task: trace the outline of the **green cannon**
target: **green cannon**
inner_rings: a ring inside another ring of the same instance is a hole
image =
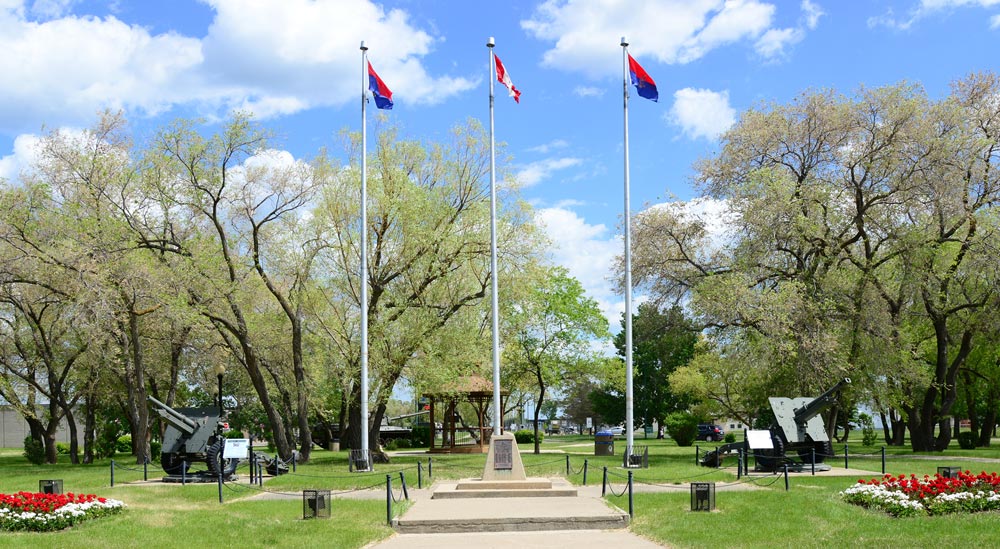
[[[221,471],[225,479],[234,475],[239,459],[226,459],[222,457],[225,441],[223,434],[224,423],[217,407],[191,407],[175,409],[149,395],[148,400],[155,406],[154,410],[167,424],[164,434],[161,455],[161,466],[166,473],[173,476],[190,475],[195,482],[199,476],[209,480],[215,480]],[[204,471],[190,471],[191,466],[203,463],[208,468]]]
[[[770,397],[769,401],[775,420],[769,428],[771,448],[753,450],[757,471],[779,471],[786,463],[791,470],[815,466],[817,471],[830,469],[822,462],[834,453],[821,413],[835,404],[842,389],[851,384],[850,378],[845,378],[816,398],[806,397],[791,398],[783,397]],[[742,449],[751,452],[748,443],[744,442],[726,444],[708,452],[700,461],[703,466],[717,467],[724,454],[732,453]]]

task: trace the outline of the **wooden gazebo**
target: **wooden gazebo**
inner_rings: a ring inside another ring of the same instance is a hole
[[[472,375],[460,379],[455,383],[437,392],[423,394],[429,401],[430,424],[431,432],[429,453],[488,453],[493,427],[487,424],[487,411],[492,403],[493,395],[493,383],[478,375]],[[460,414],[458,408],[461,403],[469,403],[475,412],[475,418],[464,417]],[[509,392],[500,391],[502,410]]]

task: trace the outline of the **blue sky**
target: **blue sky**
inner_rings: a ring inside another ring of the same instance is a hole
[[[947,95],[949,83],[974,71],[997,71],[995,42],[1000,36],[1000,0],[788,1],[740,0],[572,0],[485,2],[442,0],[273,0],[175,0],[160,2],[133,0],[0,0],[0,176],[13,181],[32,156],[32,146],[44,129],[88,127],[102,108],[124,108],[140,139],[177,116],[220,120],[233,108],[249,109],[280,136],[275,146],[301,158],[314,155],[322,146],[339,152],[341,129],[359,129],[360,40],[368,42],[370,61],[394,93],[396,107],[389,115],[408,137],[435,140],[470,117],[488,122],[488,36],[496,37],[496,50],[522,95],[519,106],[497,90],[496,139],[506,143],[513,171],[554,241],[553,259],[569,268],[615,321],[623,305],[607,280],[614,255],[622,252],[617,230],[622,210],[622,71],[620,37],[627,36],[632,54],[658,83],[659,103],[632,96],[630,103],[630,149],[633,211],[668,200],[689,200],[698,193],[689,183],[692,162],[716,151],[719,136],[746,108],[765,102],[788,102],[805,90],[831,87],[843,93],[907,80],[923,85],[932,98]]]

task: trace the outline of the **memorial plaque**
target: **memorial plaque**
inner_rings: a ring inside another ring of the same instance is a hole
[[[247,459],[249,455],[249,439],[226,439],[224,444],[223,455],[223,459]]]
[[[497,439],[494,442],[494,470],[512,470],[513,466],[513,454],[512,450],[513,446],[511,440]]]

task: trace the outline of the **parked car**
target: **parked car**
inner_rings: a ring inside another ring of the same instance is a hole
[[[618,436],[623,435],[625,430],[623,426],[613,426],[615,427],[610,427],[602,430],[610,432],[614,435]]]
[[[711,442],[724,440],[724,431],[720,426],[713,424],[699,424],[698,429],[697,440],[702,440]]]

